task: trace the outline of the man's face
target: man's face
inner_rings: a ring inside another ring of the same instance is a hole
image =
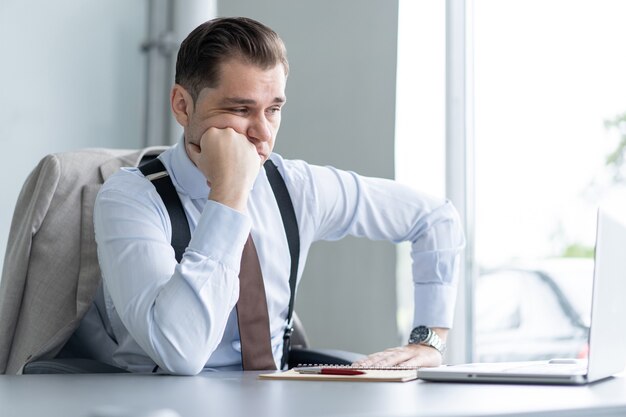
[[[254,144],[263,162],[268,158],[273,149],[281,120],[281,109],[286,100],[285,94],[286,77],[281,63],[268,71],[236,59],[231,59],[221,64],[221,73],[219,85],[214,88],[204,88],[200,93],[189,115],[186,126],[183,122],[186,143],[200,144],[200,139],[209,128],[230,128],[247,137],[250,142]]]

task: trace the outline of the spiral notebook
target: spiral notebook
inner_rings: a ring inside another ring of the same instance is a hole
[[[405,382],[417,379],[417,367],[406,367],[402,366],[392,367],[363,367],[348,365],[304,365],[285,371],[280,371],[258,375],[260,379],[297,380],[311,380],[372,382]]]

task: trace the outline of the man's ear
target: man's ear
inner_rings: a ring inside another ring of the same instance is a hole
[[[175,84],[171,91],[170,98],[171,108],[174,116],[178,123],[183,127],[188,127],[189,121],[194,109],[193,99],[187,90],[179,84]]]

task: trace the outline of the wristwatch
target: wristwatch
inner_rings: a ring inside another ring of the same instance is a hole
[[[408,343],[411,344],[420,344],[432,347],[438,351],[443,355],[445,351],[445,344],[433,330],[425,326],[416,326],[411,332]]]

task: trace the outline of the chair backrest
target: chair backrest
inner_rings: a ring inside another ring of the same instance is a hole
[[[37,166],[28,177],[18,198],[10,230],[0,285],[0,373],[20,373],[26,363],[39,359],[49,359],[55,357],[70,337],[91,305],[101,279],[94,236],[92,213],[96,195],[103,182],[122,166],[136,166],[144,155],[163,152],[164,146],[138,150],[93,149],[48,155]]]

